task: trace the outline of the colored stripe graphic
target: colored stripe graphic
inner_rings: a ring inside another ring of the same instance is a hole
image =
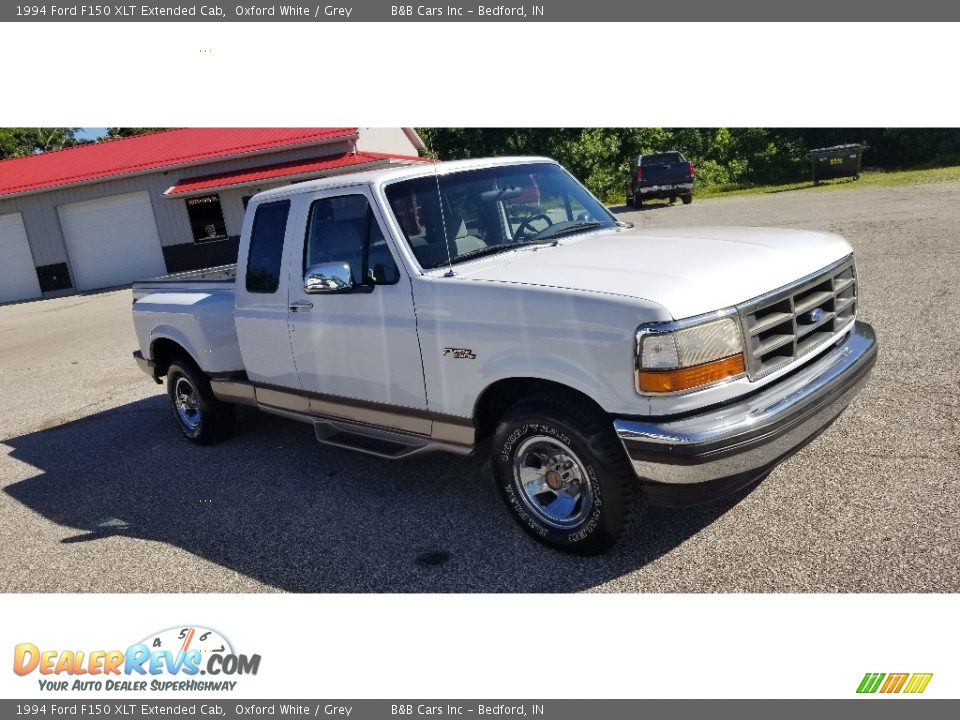
[[[885,676],[885,673],[866,673],[856,692],[859,693],[872,693],[876,692]]]
[[[908,673],[890,673],[880,690],[881,693],[899,693],[910,674]]]
[[[931,673],[914,673],[904,691],[906,693],[923,693],[932,678],[933,674]]]
[[[879,692],[883,694],[893,694],[902,693],[916,694],[923,693],[932,678],[933,673],[892,673],[888,675],[883,673],[871,673],[867,672],[864,676],[856,691],[860,694],[870,694]]]

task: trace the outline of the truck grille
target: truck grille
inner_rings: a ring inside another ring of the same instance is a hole
[[[751,380],[756,380],[824,347],[836,333],[848,326],[855,317],[857,293],[856,273],[853,257],[849,257],[839,263],[813,276],[737,307],[744,334],[747,372]]]

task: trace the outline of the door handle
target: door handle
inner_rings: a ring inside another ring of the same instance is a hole
[[[313,308],[313,303],[308,301],[296,301],[289,304],[289,309],[293,312],[297,312],[301,310],[307,310]]]

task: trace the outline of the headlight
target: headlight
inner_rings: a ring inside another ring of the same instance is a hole
[[[732,317],[718,320],[669,332],[661,332],[649,329],[642,330],[639,335],[637,378],[637,390],[647,393],[674,392],[691,389],[743,374],[745,370],[742,342],[739,326]]]

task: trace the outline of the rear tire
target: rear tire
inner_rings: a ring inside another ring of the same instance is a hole
[[[188,440],[200,445],[209,445],[224,439],[233,433],[235,422],[235,406],[218,400],[213,394],[208,379],[192,360],[182,356],[170,364],[167,374],[167,395],[173,415],[179,429]]]
[[[692,194],[686,194],[682,196],[681,195],[682,202],[684,205],[688,205],[692,203],[693,197],[692,199]]]
[[[639,193],[634,195],[632,203],[634,209],[640,209],[642,206],[643,200]]]
[[[514,519],[535,539],[556,549],[582,555],[596,554],[613,546],[632,529],[643,507],[643,499],[638,482],[608,419],[583,403],[563,397],[534,396],[521,401],[510,408],[498,424],[492,443],[492,467],[499,492]]]

